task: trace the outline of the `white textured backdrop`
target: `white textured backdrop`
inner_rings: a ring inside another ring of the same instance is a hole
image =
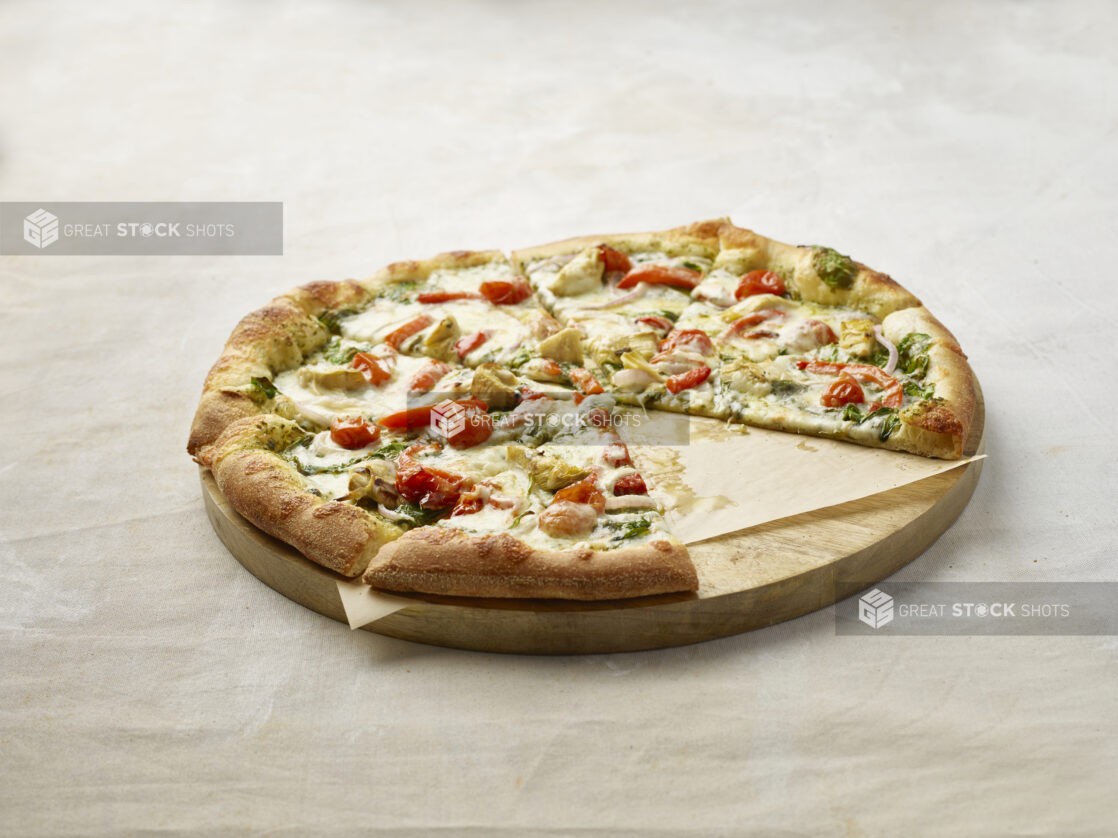
[[[1118,10],[1113,3],[663,3],[162,4],[12,3],[0,8],[0,200],[283,200],[287,246],[284,257],[3,257],[0,261],[0,371],[5,423],[0,482],[0,832],[8,835],[253,834],[586,834],[608,827],[633,835],[1116,834],[1118,638],[836,638],[830,610],[748,635],[657,653],[554,659],[492,656],[411,645],[347,629],[285,600],[249,576],[222,548],[205,519],[185,436],[203,376],[238,317],[295,283],[367,274],[386,262],[460,247],[518,246],[581,233],[662,227],[724,213],[777,239],[829,243],[904,282],[955,330],[985,387],[989,457],[975,498],[956,525],[897,578],[909,580],[1116,580],[1114,373],[1118,187]]]

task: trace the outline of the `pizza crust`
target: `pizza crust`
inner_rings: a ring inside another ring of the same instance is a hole
[[[902,425],[893,436],[909,451],[927,456],[954,459],[962,456],[974,416],[976,397],[973,373],[962,350],[953,334],[925,308],[921,306],[898,311],[886,317],[881,327],[886,338],[895,344],[912,332],[922,332],[933,339],[928,351],[929,365],[924,383],[934,386],[935,398],[932,403],[922,402],[901,412]]]
[[[412,530],[383,548],[363,575],[363,581],[373,587],[396,591],[475,597],[559,598],[581,600],[604,600],[698,590],[698,578],[684,545],[663,539],[607,551],[596,551],[586,547],[557,550],[534,548],[507,534],[474,535],[454,529],[429,526]]]
[[[358,576],[386,542],[401,535],[402,529],[376,518],[353,504],[324,499],[308,492],[309,485],[294,467],[276,454],[305,435],[295,423],[273,415],[261,415],[237,420],[224,431],[215,443],[206,447],[200,459],[212,472],[219,489],[236,511],[264,531],[292,545],[312,561],[348,577]]]
[[[626,253],[646,251],[661,251],[670,256],[681,256],[692,255],[713,259],[718,255],[720,231],[730,223],[728,218],[719,218],[686,225],[659,232],[597,235],[575,237],[544,245],[512,251],[512,260],[518,271],[523,272],[529,263],[543,259],[576,253],[596,245],[605,244]]]

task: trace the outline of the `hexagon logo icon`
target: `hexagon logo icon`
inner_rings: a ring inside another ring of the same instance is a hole
[[[459,434],[464,430],[467,420],[467,412],[464,406],[452,400],[446,400],[435,405],[431,411],[431,427],[435,432],[448,439]]]
[[[23,235],[27,242],[40,249],[47,247],[59,238],[58,228],[59,224],[58,218],[44,209],[40,208],[24,218]]]
[[[893,620],[894,599],[879,589],[875,588],[860,598],[858,605],[858,612],[859,620],[874,629],[882,627]]]

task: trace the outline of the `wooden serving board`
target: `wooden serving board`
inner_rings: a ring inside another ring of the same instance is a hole
[[[412,641],[480,651],[545,654],[595,653],[641,650],[688,644],[764,627],[820,609],[882,580],[918,556],[957,519],[977,486],[982,464],[980,460],[886,492],[771,522],[688,546],[700,578],[699,594],[591,603],[538,600],[472,599],[403,594],[415,603],[364,627],[367,631]],[[206,511],[220,539],[246,569],[272,588],[300,604],[343,623],[347,621],[336,586],[341,576],[312,563],[286,544],[268,536],[236,513],[225,500],[207,469],[200,470]],[[980,392],[967,455],[979,454],[983,449],[984,408]]]

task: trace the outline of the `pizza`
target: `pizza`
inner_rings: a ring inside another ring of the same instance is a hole
[[[316,282],[291,290],[239,322],[205,382],[187,448],[239,514],[324,567],[379,589],[456,596],[602,600],[696,591],[699,582],[685,547],[671,534],[661,496],[633,463],[619,419],[626,409],[663,410],[943,458],[961,457],[974,410],[975,383],[965,356],[952,334],[896,281],[828,247],[785,245],[717,218],[656,233],[590,236],[514,251],[455,251],[424,260],[393,263],[366,281]]]

